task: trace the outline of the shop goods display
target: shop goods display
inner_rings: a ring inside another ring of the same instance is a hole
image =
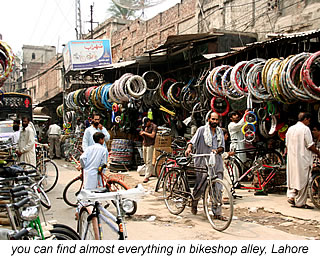
[[[4,42],[2,41],[0,41],[0,87],[2,86],[9,76],[13,69],[14,55],[10,46]]]

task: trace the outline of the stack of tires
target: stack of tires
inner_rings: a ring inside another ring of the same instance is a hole
[[[133,143],[131,140],[123,139],[113,139],[111,144],[110,161],[110,170],[113,171],[124,171],[128,169],[131,169],[132,165],[133,149]]]

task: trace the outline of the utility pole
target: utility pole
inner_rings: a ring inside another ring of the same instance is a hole
[[[98,22],[94,22],[93,19],[93,9],[94,5],[92,5],[94,4],[90,5],[90,21],[86,21],[90,23],[90,25],[91,31],[90,29],[91,37],[89,38],[93,39],[93,23],[95,23],[99,24]]]
[[[81,40],[82,38],[82,26],[81,15],[81,11],[80,0],[75,0],[75,11],[76,25],[76,29],[75,27],[76,32],[76,36],[77,40]]]

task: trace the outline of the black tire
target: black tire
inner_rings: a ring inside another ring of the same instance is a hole
[[[309,195],[311,200],[315,207],[318,207],[316,208],[320,209],[320,175],[316,175],[312,180],[309,186]]]
[[[66,186],[63,191],[63,198],[66,204],[72,207],[77,207],[77,196],[79,193],[81,191],[83,182],[82,183],[82,178],[83,177],[79,176],[69,182]]]
[[[162,165],[163,163],[163,158],[166,158],[166,154],[161,154],[157,157],[154,167],[154,174],[158,179],[161,171],[161,167],[159,167],[160,162]],[[159,169],[159,172],[157,172],[157,169]]]
[[[66,225],[62,224],[58,224],[60,223],[56,224],[53,224],[53,227],[56,228],[67,230],[69,232],[70,236],[72,236],[74,240],[79,240],[81,239],[77,232],[72,228]]]
[[[242,169],[240,164],[236,159],[232,159],[232,158],[226,161],[225,162],[225,166],[227,170],[231,181],[234,187],[237,177],[236,179],[236,174],[238,178],[239,177],[242,175]]]
[[[37,186],[36,188],[35,186],[36,192],[38,195],[40,199],[41,205],[43,205],[45,208],[50,209],[51,207],[51,202],[49,198],[44,190],[41,186]]]
[[[85,238],[85,230],[87,227],[87,220],[90,214],[87,208],[86,207],[82,207],[79,214],[79,217],[77,225],[77,231],[82,241],[83,240],[95,240],[94,232],[92,222],[92,220],[88,227],[88,230]]]
[[[180,171],[176,169],[171,169],[171,170],[167,172],[164,178],[163,189],[163,196],[165,203],[165,204],[168,209],[170,213],[177,215],[181,213],[185,209],[187,202],[188,197],[187,190],[187,184],[185,178],[182,176]]]
[[[77,240],[79,239],[74,239],[74,234],[73,234],[66,229],[58,228],[52,228],[54,229],[50,230],[50,233],[54,236],[54,240]]]
[[[168,170],[167,171],[165,163],[164,161],[160,168],[161,169],[158,178],[155,189],[155,192],[158,192],[160,188],[162,188],[163,187],[164,177],[166,173]],[[167,162],[167,168],[170,167],[171,167],[175,164],[173,162],[169,162],[168,164]]]
[[[222,231],[228,228],[231,223],[233,215],[233,198],[225,183],[221,179],[216,179],[211,182],[211,186],[209,181],[204,193],[204,197],[203,201],[205,213],[211,225],[214,229],[218,231]],[[222,191],[224,191],[228,198],[226,202],[223,201]],[[216,211],[216,209],[220,213],[216,215],[223,216],[221,217],[225,219],[220,219],[212,212]]]
[[[41,184],[45,191],[48,192],[52,190],[56,185],[58,180],[59,175],[59,171],[57,165],[50,159],[45,159],[44,162],[40,161],[37,165],[37,167],[40,171],[43,177],[44,176],[45,177]]]
[[[284,165],[284,160],[281,154],[278,152],[274,150],[270,150],[272,151],[265,151],[267,152],[262,155],[263,159],[264,158],[263,162],[268,165]]]
[[[108,179],[106,186],[108,189],[108,190],[112,192],[112,191],[123,190],[128,190],[129,188],[128,186],[120,181],[111,179],[109,181]],[[135,214],[137,210],[137,203],[136,201],[132,201],[133,205],[133,207],[131,211],[127,212],[126,211],[126,215],[130,216]]]

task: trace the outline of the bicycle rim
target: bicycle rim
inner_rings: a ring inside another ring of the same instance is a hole
[[[83,207],[80,211],[80,213],[78,223],[78,232],[81,239],[82,240],[95,240],[95,238],[93,226],[92,221],[89,222],[87,221],[90,214],[89,213],[87,209]]]
[[[320,209],[320,175],[317,175],[312,181],[309,187],[309,192],[310,198],[315,207],[318,207],[316,208]]]
[[[57,165],[52,161],[49,159],[48,159],[43,162],[40,162],[37,167],[39,168],[44,179],[41,183],[42,186],[46,192],[48,192],[52,190],[56,185],[58,180],[59,173]]]
[[[185,179],[182,176],[179,171],[175,170],[171,170],[165,175],[164,179],[163,190],[163,195],[166,207],[167,207],[170,213],[177,215],[181,213],[185,209],[186,203],[186,192],[187,192]]]
[[[39,196],[41,204],[46,208],[49,209],[51,208],[51,203],[49,198],[44,190],[39,186],[37,188],[36,186],[38,196]]]
[[[212,180],[211,186],[209,182],[205,191],[204,202],[203,200],[205,213],[211,225],[214,229],[218,231],[222,231],[228,228],[231,223],[233,215],[233,198],[230,192],[227,187],[223,181],[219,179]]]
[[[63,192],[63,198],[66,204],[70,206],[75,207],[77,206],[77,196],[80,191],[82,187],[82,180],[80,176],[78,176],[78,177],[74,179],[66,185],[66,186]]]

